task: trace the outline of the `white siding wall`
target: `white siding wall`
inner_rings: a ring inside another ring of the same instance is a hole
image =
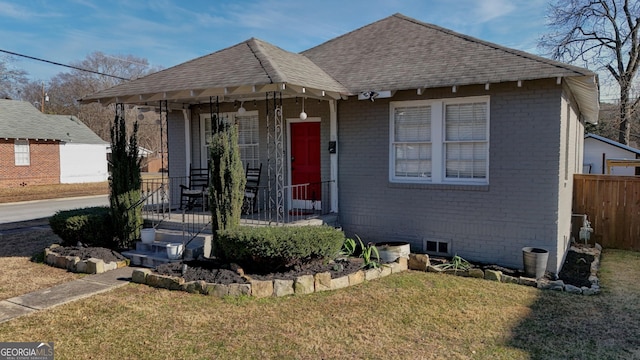
[[[106,152],[107,144],[78,144],[66,143],[60,145],[60,183],[75,183],[100,182],[108,180],[108,169]]]
[[[602,156],[605,155],[605,159],[635,159],[636,157],[634,153],[603,142],[592,138],[588,138],[584,140],[584,164],[591,164],[591,174],[602,174],[606,173],[606,164],[603,165]],[[612,167],[611,175],[628,176],[635,176],[635,167]]]

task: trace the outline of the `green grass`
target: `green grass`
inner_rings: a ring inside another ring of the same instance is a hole
[[[606,251],[603,257],[602,280],[605,292],[598,296],[586,297],[514,285],[433,273],[406,272],[338,291],[282,298],[255,299],[246,297],[221,299],[130,284],[120,289],[0,324],[0,338],[4,341],[55,341],[56,359],[90,358],[95,359],[131,358],[144,359],[321,359],[441,359],[615,359],[640,357],[640,302],[636,300],[640,294],[640,254],[621,251]]]

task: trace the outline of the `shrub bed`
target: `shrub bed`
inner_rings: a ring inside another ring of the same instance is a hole
[[[267,272],[288,267],[307,260],[322,258],[333,258],[337,256],[345,239],[343,232],[332,227],[322,226],[278,227],[238,227],[217,232],[218,243],[225,258],[230,261],[236,262],[257,272]]]
[[[59,211],[49,219],[49,223],[54,233],[62,239],[62,246],[75,246],[80,242],[87,246],[96,246],[114,249],[112,224],[109,207],[90,207],[63,211]]]

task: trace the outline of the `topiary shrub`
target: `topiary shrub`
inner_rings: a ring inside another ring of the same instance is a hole
[[[209,195],[212,220],[212,228],[214,235],[220,230],[230,229],[238,226],[240,222],[244,191],[246,181],[244,168],[241,161],[238,140],[238,130],[236,125],[223,126],[210,138],[210,180]],[[215,256],[222,257],[215,235],[213,248]]]
[[[250,227],[240,226],[235,228],[218,231],[218,243],[226,259],[240,264],[244,267],[259,272],[269,272],[289,267],[298,263],[314,259],[333,258],[337,256],[345,239],[344,233],[332,227],[326,226],[269,227]]]
[[[132,247],[136,240],[140,239],[140,230],[143,224],[141,194],[141,185],[142,181],[140,165],[141,159],[138,155],[138,145],[137,141],[138,123],[134,122],[132,134],[128,138],[125,119],[122,115],[124,108],[123,104],[118,104],[115,119],[110,131],[111,137],[111,175],[109,179],[110,187],[110,192],[109,196],[112,220],[118,248],[124,249]]]
[[[88,246],[114,248],[115,243],[113,242],[114,234],[112,228],[112,224],[109,207],[91,207],[64,211],[59,211],[49,219],[49,223],[54,233],[62,239],[62,246],[76,246],[79,241]]]

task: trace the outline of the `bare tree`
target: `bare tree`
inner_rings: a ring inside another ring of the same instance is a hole
[[[26,71],[11,66],[11,57],[0,57],[0,98],[8,98],[19,99],[21,87],[28,82],[26,77],[27,73]]]
[[[640,25],[640,2],[632,0],[555,0],[550,6],[549,25],[553,32],[542,37],[539,44],[543,48],[549,50],[554,59],[572,62],[582,61],[588,65],[593,65],[599,70],[603,70],[614,78],[620,89],[618,142],[629,145],[632,115],[638,104],[638,99],[631,99],[631,91],[640,63],[640,47],[638,33]]]
[[[35,103],[41,103],[43,96],[43,86],[49,100],[43,107],[45,113],[54,114],[75,115],[97,134],[106,141],[110,141],[110,130],[115,111],[113,106],[108,107],[98,104],[79,104],[77,100],[89,94],[117,85],[127,81],[123,79],[134,79],[159,70],[159,68],[150,68],[147,60],[129,55],[108,55],[101,52],[94,52],[81,61],[69,64],[79,68],[114,76],[106,76],[74,69],[68,72],[59,73],[46,83],[36,81],[26,84],[23,88],[23,99]],[[159,150],[159,127],[153,114],[144,114],[144,118],[140,119],[139,145],[152,150]],[[136,119],[139,113],[129,108],[125,115],[126,119]],[[129,127],[133,127],[133,121],[127,121]]]

